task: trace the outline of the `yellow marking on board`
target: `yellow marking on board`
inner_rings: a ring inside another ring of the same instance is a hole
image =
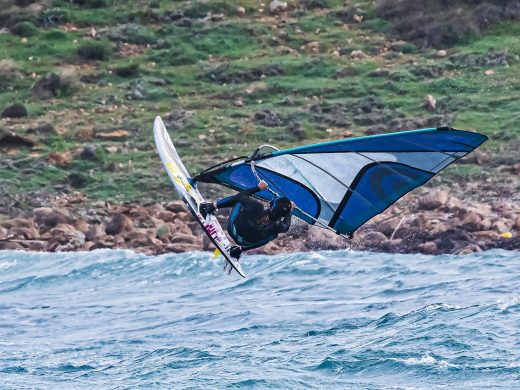
[[[221,253],[219,249],[217,249],[219,248],[215,249],[214,255],[214,259],[218,259],[218,258],[220,254]]]
[[[510,232],[503,232],[505,233],[501,233],[500,236],[503,238],[509,239],[512,238],[512,233]]]

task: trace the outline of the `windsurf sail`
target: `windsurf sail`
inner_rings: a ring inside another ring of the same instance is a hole
[[[426,129],[331,141],[283,150],[272,150],[267,153],[255,152],[252,156],[232,159],[207,169],[195,177],[196,181],[221,184],[238,191],[252,187],[262,178],[269,184],[270,191],[264,190],[255,195],[268,202],[277,194],[289,197],[298,206],[292,213],[308,223],[326,227],[340,234],[352,234],[362,225],[374,216],[380,213],[411,190],[422,185],[447,166],[472,151],[489,138],[481,134],[449,128],[430,128]]]

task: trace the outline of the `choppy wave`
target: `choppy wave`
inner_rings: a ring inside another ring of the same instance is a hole
[[[214,261],[209,253],[176,254],[148,257],[128,251],[99,250],[94,252],[45,254],[10,251],[0,252],[0,388],[109,388],[256,388],[260,389],[343,388],[349,389],[520,388],[520,255],[514,252],[496,251],[460,256],[388,255],[339,251],[244,257],[242,262],[249,278],[223,275],[221,262]]]

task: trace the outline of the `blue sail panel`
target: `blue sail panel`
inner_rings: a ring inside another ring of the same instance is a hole
[[[330,221],[330,226],[339,232],[352,233],[372,217],[382,212],[390,205],[407,193],[413,189],[423,184],[434,176],[433,174],[400,164],[392,163],[385,163],[370,165],[360,173],[351,187],[352,191],[346,194],[345,198],[341,205],[337,209],[335,217]]]

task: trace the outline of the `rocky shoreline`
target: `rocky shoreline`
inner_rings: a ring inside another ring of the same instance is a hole
[[[501,201],[493,204],[475,203],[467,204],[445,191],[437,189],[424,189],[421,194],[411,194],[359,229],[352,240],[348,241],[331,232],[295,221],[289,232],[270,244],[258,249],[253,252],[271,254],[283,252],[347,249],[390,253],[467,254],[497,248],[520,251],[520,211],[513,202]],[[124,248],[151,255],[173,252],[204,251],[212,250],[212,245],[180,201],[139,205],[120,204],[112,205],[102,202],[89,203],[82,193],[73,193],[56,200],[53,207],[38,207],[29,212],[0,213],[0,249],[55,252],[68,251],[84,251],[105,248]],[[220,215],[221,223],[225,224],[226,216]]]

